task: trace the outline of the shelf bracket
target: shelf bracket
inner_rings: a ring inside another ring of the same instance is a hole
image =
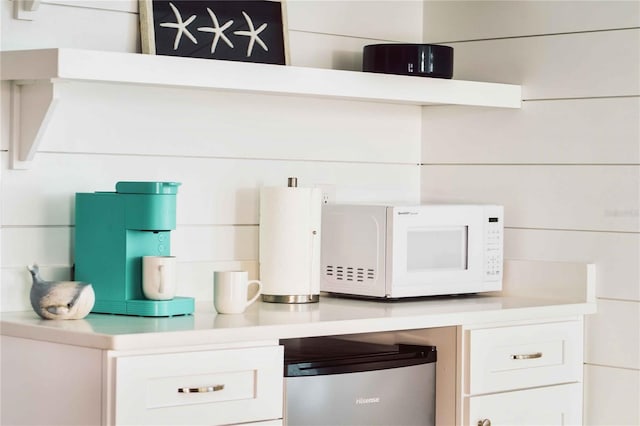
[[[52,116],[58,102],[54,85],[52,81],[38,82],[27,82],[13,81],[11,87],[11,169],[28,169],[35,156],[35,154]]]
[[[35,19],[35,16],[39,8],[40,4],[40,0],[13,0],[13,13],[14,19],[21,20],[26,20],[30,21]]]

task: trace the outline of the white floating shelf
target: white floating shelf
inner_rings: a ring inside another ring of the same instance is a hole
[[[25,162],[32,160],[58,98],[55,88],[57,83],[71,81],[147,85],[158,87],[176,87],[279,95],[316,97],[359,101],[425,105],[445,104],[510,108],[521,108],[521,86],[516,85],[440,79],[323,69],[200,59],[62,48],[1,52],[1,79],[14,81],[13,92],[15,117],[13,132],[14,168],[26,167]]]

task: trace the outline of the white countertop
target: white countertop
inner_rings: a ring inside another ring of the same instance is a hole
[[[42,320],[33,311],[4,313],[0,317],[0,330],[3,335],[109,350],[131,350],[233,343],[286,338],[364,333],[510,321],[543,320],[583,315],[595,312],[595,302],[577,298],[539,299],[530,297],[475,295],[428,298],[394,301],[374,301],[322,296],[319,303],[292,305],[257,302],[241,314],[217,314],[212,303],[198,303],[194,315],[165,318],[151,318],[104,314],[91,314],[82,320]]]

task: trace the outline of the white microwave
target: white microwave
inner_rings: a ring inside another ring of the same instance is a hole
[[[330,293],[381,298],[397,298],[471,293],[502,290],[503,244],[503,206],[494,205],[429,204],[412,206],[389,206],[328,204],[323,206],[322,216],[321,265],[321,290]]]

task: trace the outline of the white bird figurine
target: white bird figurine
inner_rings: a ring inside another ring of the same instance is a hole
[[[30,299],[32,307],[39,316],[45,319],[81,319],[88,315],[92,308],[95,302],[95,294],[91,284],[85,282],[73,281],[45,281],[40,277],[38,264],[35,264],[28,268],[32,276],[33,282],[30,293]]]

